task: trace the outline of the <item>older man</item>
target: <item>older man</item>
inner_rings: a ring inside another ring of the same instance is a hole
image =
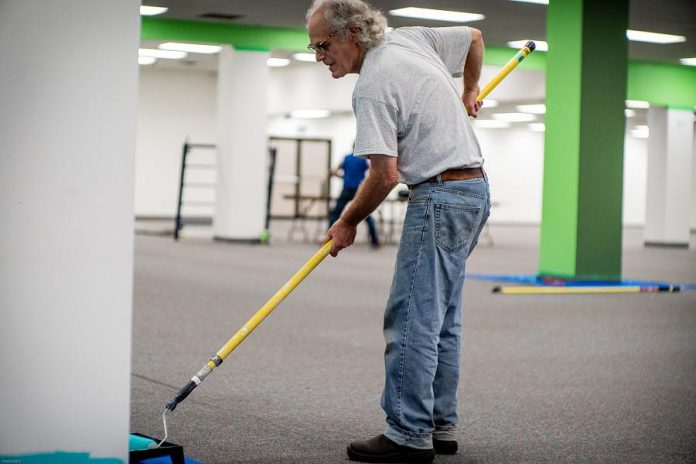
[[[327,65],[334,79],[350,73],[360,73],[352,98],[357,124],[355,155],[370,158],[371,169],[351,205],[329,229],[324,241],[333,240],[331,256],[353,243],[357,227],[385,198],[399,181],[411,188],[392,284],[384,318],[386,380],[381,403],[388,419],[385,433],[376,437],[348,444],[349,458],[366,462],[432,462],[436,453],[456,453],[457,395],[460,367],[461,329],[461,296],[466,261],[490,212],[488,181],[482,169],[483,158],[468,116],[476,116],[481,106],[476,100],[484,46],[480,31],[467,27],[434,28],[414,27],[397,29],[385,36],[386,21],[382,14],[361,0],[316,0],[307,13],[307,31],[317,61]],[[453,78],[463,76],[463,95]]]

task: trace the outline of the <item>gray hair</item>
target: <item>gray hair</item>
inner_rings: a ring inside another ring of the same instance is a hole
[[[315,0],[305,15],[307,20],[320,8],[325,8],[324,16],[330,27],[338,33],[341,38],[346,38],[349,27],[355,27],[358,31],[357,42],[363,49],[368,50],[380,44],[384,39],[385,30],[387,26],[387,20],[381,12],[369,4],[361,0]]]

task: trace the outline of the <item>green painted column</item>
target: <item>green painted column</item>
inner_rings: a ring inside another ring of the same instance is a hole
[[[539,275],[576,280],[617,280],[621,278],[623,155],[625,117],[624,112],[627,76],[627,41],[625,36],[628,20],[628,0],[551,0],[547,12],[547,38],[550,46],[547,59],[546,122],[542,218]]]

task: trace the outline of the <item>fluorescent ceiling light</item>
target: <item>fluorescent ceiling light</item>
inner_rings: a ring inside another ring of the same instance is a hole
[[[151,16],[158,15],[164,13],[169,9],[166,7],[147,6],[141,5],[140,8],[140,15],[147,16]]]
[[[633,100],[627,100],[626,99],[625,104],[627,108],[638,109],[646,109],[650,107],[650,106],[649,102],[645,101]]]
[[[528,126],[530,130],[537,132],[544,132],[545,130],[545,124],[543,123],[530,123]]]
[[[306,109],[304,110],[295,110],[290,113],[291,117],[301,119],[310,119],[325,118],[329,116],[330,112],[329,110],[311,109]]]
[[[498,106],[499,104],[497,100],[489,99],[485,99],[481,102],[483,103],[482,108],[493,108]]]
[[[144,49],[140,48],[139,51],[139,56],[144,56],[157,58],[170,59],[181,59],[187,56],[187,52],[178,51],[174,51],[155,49]]]
[[[289,59],[279,58],[268,58],[267,61],[267,65],[271,67],[282,67],[287,66],[291,63]]]
[[[509,122],[494,120],[476,120],[474,124],[476,127],[483,128],[489,128],[493,129],[506,128],[511,127]]]
[[[524,47],[528,41],[533,39],[527,40],[519,40],[507,42],[507,44],[509,47],[518,49]],[[538,40],[533,40],[536,45],[535,50],[544,52],[548,51],[548,44],[546,41]]]
[[[138,59],[138,64],[141,65],[148,65],[153,64],[158,60],[154,57],[144,56],[139,56]]]
[[[635,116],[636,114],[637,113],[633,110],[629,109],[625,109],[624,111],[625,115],[626,118],[630,118]]]
[[[524,113],[539,114],[546,114],[546,108],[545,104],[527,104],[525,105],[517,105],[517,110]]]
[[[686,38],[682,36],[667,34],[650,32],[633,30],[627,30],[626,35],[629,40],[634,41],[663,44],[686,42]]]
[[[693,58],[684,58],[680,59],[680,63],[684,65],[695,66],[696,66],[696,57],[691,57]]]
[[[167,42],[159,45],[158,48],[163,50],[180,51],[192,53],[210,54],[214,54],[219,52],[222,47],[217,45],[208,45],[185,43]]]
[[[493,114],[493,118],[497,120],[511,122],[530,122],[536,120],[536,116],[532,114],[526,113],[497,113]]]
[[[514,1],[528,3],[541,4],[548,5],[549,1],[550,0],[511,0]]]
[[[442,21],[463,23],[466,22],[476,21],[485,19],[485,15],[472,13],[424,8],[412,7],[408,7],[388,11],[391,15],[396,16]]]
[[[315,62],[316,60],[316,55],[311,53],[295,53],[293,56],[294,59],[298,61],[309,62]]]

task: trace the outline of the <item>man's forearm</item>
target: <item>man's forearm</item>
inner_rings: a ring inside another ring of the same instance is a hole
[[[482,67],[484,52],[484,45],[481,32],[475,29],[472,29],[472,41],[465,63],[463,77],[464,89],[477,89]]]
[[[359,189],[354,200],[341,217],[342,220],[352,226],[356,226],[374,211],[382,202],[397,184],[396,178],[390,175],[371,169],[367,177]]]

